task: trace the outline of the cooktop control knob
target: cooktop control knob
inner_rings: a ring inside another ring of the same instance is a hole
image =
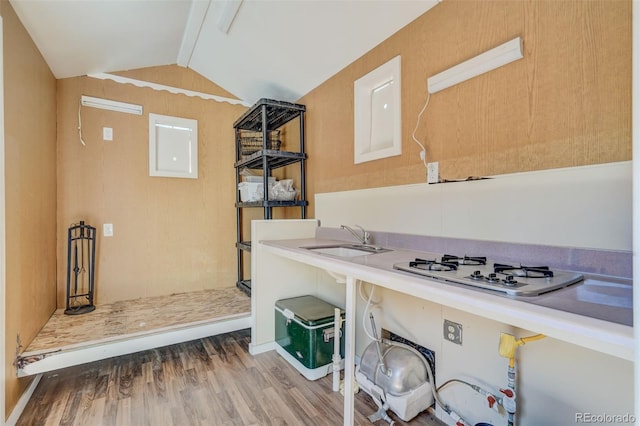
[[[499,281],[499,278],[498,278],[496,273],[491,273],[487,275],[487,280],[491,282],[495,282]]]
[[[473,272],[470,277],[473,279],[480,279],[484,278],[481,272],[482,271],[477,270]]]
[[[513,275],[507,275],[504,281],[505,285],[510,286],[515,286],[517,283]]]

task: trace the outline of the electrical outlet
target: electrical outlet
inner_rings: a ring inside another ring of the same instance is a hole
[[[427,183],[438,183],[439,179],[439,166],[438,162],[431,162],[427,164]]]
[[[455,344],[462,345],[462,325],[449,320],[445,319],[443,325],[443,334],[445,339]]]
[[[103,140],[106,141],[112,141],[113,139],[113,129],[109,127],[103,127]]]
[[[113,235],[113,224],[107,223],[109,224],[103,224],[103,236],[108,237],[114,236]]]

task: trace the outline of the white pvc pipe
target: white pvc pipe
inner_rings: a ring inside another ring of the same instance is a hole
[[[338,392],[340,387],[340,369],[341,359],[340,350],[341,320],[340,309],[335,307],[334,312],[334,350],[332,358],[333,362],[333,385],[332,389],[334,392]]]
[[[355,378],[354,370],[355,368],[355,323],[356,301],[357,297],[356,292],[356,286],[357,280],[352,276],[347,276],[345,292],[346,296],[345,307],[344,335],[345,339],[344,392],[344,412],[343,426],[353,426],[354,422],[354,400]]]

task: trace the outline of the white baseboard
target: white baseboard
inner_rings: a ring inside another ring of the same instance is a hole
[[[12,411],[6,422],[6,426],[15,426],[36,388],[39,382],[42,377],[42,374],[37,374],[33,379],[27,388],[18,401],[18,402]]]
[[[277,344],[274,342],[270,342],[262,344],[256,345],[255,345],[251,343],[249,345],[249,352],[251,355],[255,355],[275,350]]]

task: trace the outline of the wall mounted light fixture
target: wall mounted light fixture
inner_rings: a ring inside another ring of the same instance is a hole
[[[116,101],[86,96],[81,96],[81,105],[84,106],[108,110],[132,114],[138,115],[142,115],[143,107],[139,105],[132,104]]]
[[[507,64],[519,59],[523,58],[522,45],[522,40],[520,36],[481,54],[446,70],[428,78],[427,82],[428,86],[428,92],[432,94]]]

